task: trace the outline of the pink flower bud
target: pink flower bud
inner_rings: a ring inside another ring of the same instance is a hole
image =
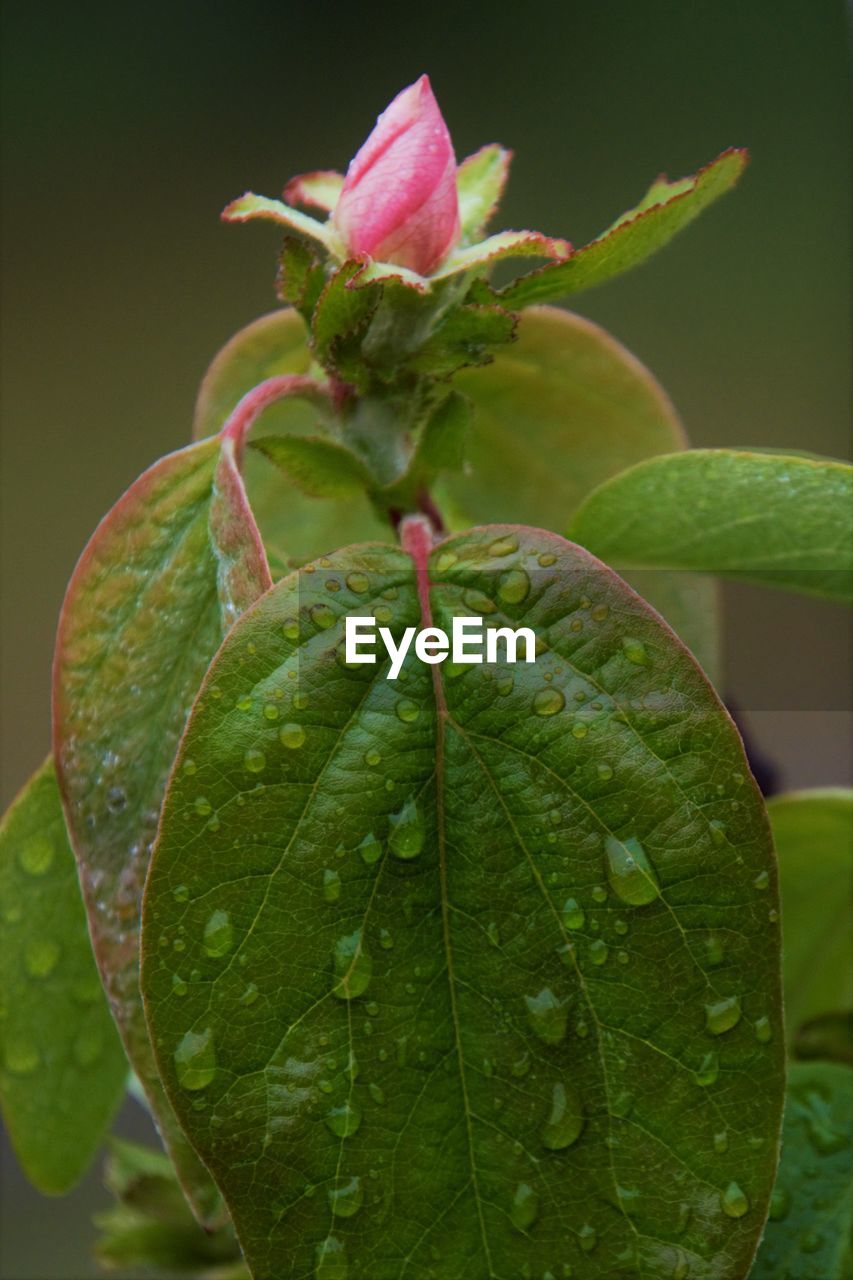
[[[404,266],[425,276],[434,270],[459,240],[460,226],[455,157],[451,138],[426,75],[401,92],[381,115],[372,133],[352,160],[332,219],[349,252]]]

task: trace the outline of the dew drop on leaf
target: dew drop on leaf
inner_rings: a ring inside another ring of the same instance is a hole
[[[707,1087],[715,1083],[719,1074],[719,1056],[712,1052],[705,1055],[694,1075],[695,1082],[701,1087]]]
[[[266,765],[266,758],[264,752],[257,748],[249,748],[244,755],[244,767],[248,772],[257,774],[262,772]]]
[[[172,891],[172,896],[176,903],[183,903],[189,900],[189,887],[185,884],[178,884]]]
[[[782,1221],[787,1215],[790,1208],[790,1196],[786,1189],[776,1187],[772,1193],[769,1207],[768,1216],[771,1221]]]
[[[570,897],[564,902],[562,910],[562,920],[566,928],[573,930],[582,929],[585,923],[585,912],[576,899]]]
[[[501,601],[508,604],[518,604],[524,601],[530,591],[530,581],[526,571],[519,569],[513,569],[502,575],[498,587],[498,595]]]
[[[362,943],[362,934],[360,929],[339,939],[334,948],[334,971],[336,980],[333,987],[333,994],[339,998],[348,1000],[358,997],[367,989],[372,973],[372,960]]]
[[[724,1213],[731,1218],[741,1218],[749,1211],[749,1201],[745,1193],[737,1183],[732,1180],[721,1196],[721,1203]]]
[[[598,1238],[596,1230],[592,1225],[588,1224],[581,1228],[578,1234],[580,1247],[583,1252],[590,1253],[596,1248]]]
[[[590,944],[589,951],[590,958],[595,965],[600,966],[604,964],[608,958],[609,950],[607,945],[603,939],[596,939]]]
[[[295,750],[301,747],[305,741],[305,731],[302,725],[294,723],[289,723],[282,726],[279,732],[279,740],[282,746],[289,750]]]
[[[520,1182],[516,1189],[510,1207],[510,1221],[516,1229],[523,1232],[528,1230],[535,1223],[539,1210],[539,1198],[537,1193],[528,1183]]]
[[[335,612],[326,604],[322,603],[316,603],[309,609],[309,613],[312,620],[317,627],[322,630],[327,630],[333,626],[336,620]]]
[[[649,665],[649,658],[648,653],[643,643],[638,639],[626,637],[622,641],[622,645],[623,651],[627,659],[634,664],[644,666]]]
[[[339,873],[333,869],[325,869],[323,875],[323,895],[325,900],[329,902],[337,901],[340,898],[342,885]]]
[[[397,857],[404,860],[414,859],[422,852],[425,839],[425,830],[423,818],[414,799],[409,799],[397,813],[389,816],[390,830],[388,841],[389,850]]]
[[[565,706],[565,697],[560,690],[553,688],[545,688],[536,693],[533,700],[533,709],[536,714],[543,717],[548,717],[559,713]]]
[[[333,1236],[330,1236],[316,1246],[314,1274],[316,1280],[347,1280],[348,1272],[348,1262],[344,1245]]]
[[[60,946],[55,940],[48,938],[42,939],[31,939],[26,946],[24,956],[24,964],[27,974],[34,978],[45,978],[56,968],[61,952]]]
[[[761,1043],[768,1043],[772,1037],[772,1031],[770,1021],[767,1016],[762,1016],[755,1021],[754,1028],[756,1039]]]
[[[374,834],[370,833],[363,838],[358,847],[359,854],[366,865],[372,865],[378,861],[382,855],[382,848],[380,843]]]
[[[542,1143],[550,1150],[562,1150],[573,1144],[579,1137],[584,1127],[585,1122],[580,1096],[572,1086],[558,1082],[553,1086],[550,1113],[541,1132]]]
[[[356,1214],[363,1204],[363,1191],[360,1178],[356,1175],[346,1179],[338,1179],[335,1186],[329,1189],[328,1194],[329,1205],[334,1216],[349,1218]]]
[[[410,723],[415,721],[420,714],[420,708],[418,704],[409,699],[402,699],[397,702],[395,710],[399,719],[405,723]]]
[[[736,1026],[741,1017],[741,1006],[739,997],[733,996],[705,1005],[706,1019],[706,1028],[709,1033],[716,1035],[723,1034]]]
[[[356,1133],[360,1125],[362,1117],[361,1109],[355,1101],[350,1100],[340,1106],[334,1107],[327,1112],[324,1118],[326,1124],[332,1133],[339,1137],[349,1137]]]
[[[550,988],[545,987],[537,995],[524,997],[529,1025],[535,1034],[547,1044],[558,1044],[565,1038],[567,1024],[567,1001],[561,1001]]]
[[[367,592],[370,584],[367,575],[361,572],[355,571],[347,575],[346,580],[346,584],[349,589],[356,594],[363,594]]]
[[[174,1053],[174,1060],[179,1083],[186,1089],[192,1091],[202,1090],[208,1086],[214,1078],[216,1070],[216,1056],[212,1029],[208,1028],[201,1032],[188,1031],[183,1037]]]
[[[656,874],[640,842],[632,837],[622,842],[609,834],[605,841],[608,880],[614,892],[627,905],[637,906],[649,903],[660,895],[660,885]]]
[[[501,558],[514,553],[518,551],[518,542],[516,538],[512,536],[507,535],[495,539],[489,546],[488,550],[490,555],[497,558]]]
[[[211,957],[216,958],[223,956],[231,950],[233,943],[233,929],[228,911],[219,909],[214,911],[208,919],[204,931],[203,943],[206,954]]]
[[[22,869],[28,874],[34,876],[44,875],[50,868],[53,861],[54,853],[53,845],[48,839],[35,837],[25,843],[19,854],[19,862]]]

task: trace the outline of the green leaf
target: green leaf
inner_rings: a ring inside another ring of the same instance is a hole
[[[338,201],[344,182],[344,176],[334,171],[321,170],[300,175],[290,180],[283,193],[286,201],[319,209],[327,213],[332,212]]]
[[[479,366],[492,362],[494,349],[514,340],[518,317],[498,306],[463,305],[452,308],[430,336],[406,363],[406,367],[436,377],[445,377],[467,366]]]
[[[853,1128],[853,1070],[832,1064],[793,1064],[789,1069],[789,1083],[780,1167],[765,1234],[749,1280],[848,1280],[853,1273],[853,1164],[850,1157]]]
[[[334,440],[320,437],[288,436],[271,436],[252,442],[251,446],[265,456],[282,471],[306,494],[317,497],[340,497],[362,492],[371,485],[371,477],[363,461],[348,448]]]
[[[145,1025],[138,986],[140,899],[166,781],[189,708],[213,653],[236,617],[271,581],[234,458],[235,441],[213,438],[190,446],[159,461],[133,484],[95,531],[71,579],[61,615],[54,668],[54,732],[57,772],[99,966],[130,1061],[143,1085],[182,1181],[202,1218],[215,1213],[218,1195],[180,1130],[160,1085]]]
[[[286,205],[281,201],[248,192],[227,205],[221,216],[224,221],[239,223],[258,219],[271,221],[284,226],[292,233],[296,233],[318,243],[329,253],[340,255],[341,245],[333,227]]]
[[[275,585],[235,626],[216,657],[194,708],[173,774],[146,891],[142,987],[163,1078],[182,1121],[222,1187],[255,1278],[351,1275],[390,1280],[433,1272],[446,1280],[552,1274],[670,1280],[678,1270],[730,1280],[744,1277],[763,1224],[775,1168],[784,1075],[775,868],[765,814],[732,723],[688,654],[621,580],[578,548],[541,531],[502,525],[473,531],[438,545],[425,577],[402,550],[378,545],[346,549]],[[388,664],[345,666],[342,616],[374,614],[395,636],[430,619],[447,630],[456,612],[534,629],[541,649],[537,664],[428,667],[410,657],[402,681],[387,681]],[[198,815],[199,796],[211,807],[215,830]]]
[[[483,147],[467,158],[457,168],[457,183],[462,237],[464,242],[471,242],[481,234],[499,204],[508,176],[511,153],[496,143]]]
[[[302,317],[306,324],[310,326],[317,302],[326,282],[326,277],[321,261],[306,242],[293,237],[286,237],[280,257],[277,281],[277,292],[282,301],[292,304]]]
[[[274,471],[266,460],[250,450],[244,462],[245,479],[253,511],[266,543],[290,563],[314,557],[343,544],[382,536],[386,529],[373,512],[365,495],[347,497],[346,501],[318,501],[287,485],[280,472]],[[258,318],[236,334],[217,354],[202,384],[196,407],[193,436],[200,438],[217,433],[244,394],[268,377],[287,373],[306,374],[313,359],[307,345],[305,326],[295,310],[283,309]],[[303,400],[290,398],[265,411],[264,427],[291,435],[316,435],[319,408]]]
[[[348,261],[330,278],[316,304],[312,322],[313,346],[316,357],[325,366],[360,388],[364,387],[369,380],[369,373],[360,357],[361,343],[380,300],[381,290],[374,286],[354,288],[350,285],[363,269],[359,261]]]
[[[31,1182],[45,1194],[64,1194],[84,1175],[124,1094],[127,1063],[98,978],[52,764],[49,760],[27,783],[0,824],[0,994],[0,1098],[5,1123],[21,1165]]]
[[[709,205],[735,185],[746,166],[748,155],[745,150],[731,148],[694,176],[670,183],[663,177],[658,179],[635,208],[622,215],[611,227],[564,262],[544,267],[518,279],[501,291],[500,298],[508,307],[515,308],[552,300],[602,283],[637,266],[662,247]]]
[[[553,308],[541,308],[523,315],[515,344],[499,353],[488,368],[460,372],[453,385],[469,397],[475,408],[470,451],[471,473],[450,483],[448,490],[458,508],[473,522],[499,518],[563,530],[567,519],[590,490],[625,467],[658,453],[668,453],[684,444],[683,431],[672,404],[650,373],[625,349],[596,324]]]
[[[784,935],[783,970],[788,1039],[792,1044],[799,1028],[807,1021],[842,1010],[853,1010],[853,971],[849,962],[853,949],[853,921],[851,917],[850,886],[853,873],[853,790],[830,789],[789,793],[772,799],[768,807],[779,863]]]
[[[683,569],[728,574],[770,585],[839,600],[853,600],[853,467],[833,461],[723,449],[691,451],[642,463],[610,480],[590,495],[570,523],[570,536],[615,566]]]

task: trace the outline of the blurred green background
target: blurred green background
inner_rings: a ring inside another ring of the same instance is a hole
[[[848,160],[845,14],[835,0],[671,0],[487,4],[206,3],[66,4],[8,0],[3,4],[2,601],[2,787],[4,804],[48,749],[51,638],[66,579],[94,524],[133,478],[158,455],[186,442],[196,385],[215,350],[239,326],[272,306],[276,235],[270,228],[226,228],[218,210],[247,187],[273,195],[291,174],[315,167],[343,167],[395,91],[428,70],[461,156],[496,139],[515,149],[513,177],[500,222],[563,235],[581,244],[637,199],[656,173],[687,174],[729,145],[749,145],[754,159],[742,186],[646,268],[577,300],[577,309],[608,327],[649,365],[669,391],[698,445],[754,444],[848,456]],[[762,749],[777,760],[786,786],[846,782],[849,777],[851,636],[846,616],[833,606],[737,585],[727,587],[729,688]],[[102,1200],[97,1173],[69,1200],[47,1204],[23,1186],[6,1152],[3,1165],[0,1273],[5,1280],[79,1280],[96,1272],[87,1260],[88,1212]]]

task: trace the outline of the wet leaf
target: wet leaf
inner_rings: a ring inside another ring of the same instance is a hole
[[[96,957],[129,1058],[141,1081],[185,1187],[203,1218],[214,1212],[218,1196],[176,1122],[160,1084],[147,1035],[138,988],[140,900],[166,780],[191,703],[214,651],[237,616],[271,581],[235,463],[234,441],[214,438],[190,446],[161,460],[141,476],[100,524],[79,561],[67,591],[58,632],[54,672],[54,731],[57,772],[73,847],[77,855]]]
[[[743,150],[731,148],[694,176],[670,182],[664,177],[657,179],[637,206],[623,215],[607,230],[564,262],[542,268],[518,279],[501,291],[500,300],[511,309],[550,301],[604,282],[637,266],[662,247],[710,204],[733,187],[745,168],[749,155]]]
[[[77,879],[76,865],[68,840],[52,764],[48,761],[30,780],[9,809],[0,828],[0,1096],[4,1121],[23,1169],[33,1184],[45,1194],[64,1194],[85,1174],[124,1094],[128,1065],[107,1005],[95,965]]]
[[[671,1280],[677,1270],[742,1280],[757,1244],[775,1171],[783,1071],[775,871],[766,818],[732,723],[686,651],[617,577],[578,548],[541,531],[504,525],[472,531],[436,546],[421,601],[410,557],[382,544],[344,550],[277,584],[232,629],[204,682],[173,773],[146,895],[142,976],[148,1016],[168,1094],[223,1190],[257,1280],[351,1275],[387,1280],[433,1271],[444,1280],[553,1274]],[[396,636],[429,620],[448,630],[456,612],[534,629],[541,645],[537,663],[428,666],[410,656],[398,681],[387,680],[388,664],[347,666],[342,617],[372,615]],[[202,796],[216,824],[198,814]]]
[[[749,1280],[847,1280],[853,1272],[853,1166],[851,1148],[853,1129],[853,1069],[823,1062],[819,1064],[794,1064],[790,1066],[781,1162],[765,1234]]]
[[[828,789],[790,793],[773,798],[767,805],[778,856],[783,915],[783,972],[788,1042],[792,1044],[803,1023],[840,1010],[853,1011],[853,969],[849,961],[853,950],[853,919],[851,915],[851,889],[853,885],[853,790]]]
[[[853,467],[839,462],[788,455],[723,449],[695,450],[643,462],[618,475],[590,494],[570,524],[571,536],[612,565],[627,568],[689,569],[724,574],[831,599],[853,600]]]

